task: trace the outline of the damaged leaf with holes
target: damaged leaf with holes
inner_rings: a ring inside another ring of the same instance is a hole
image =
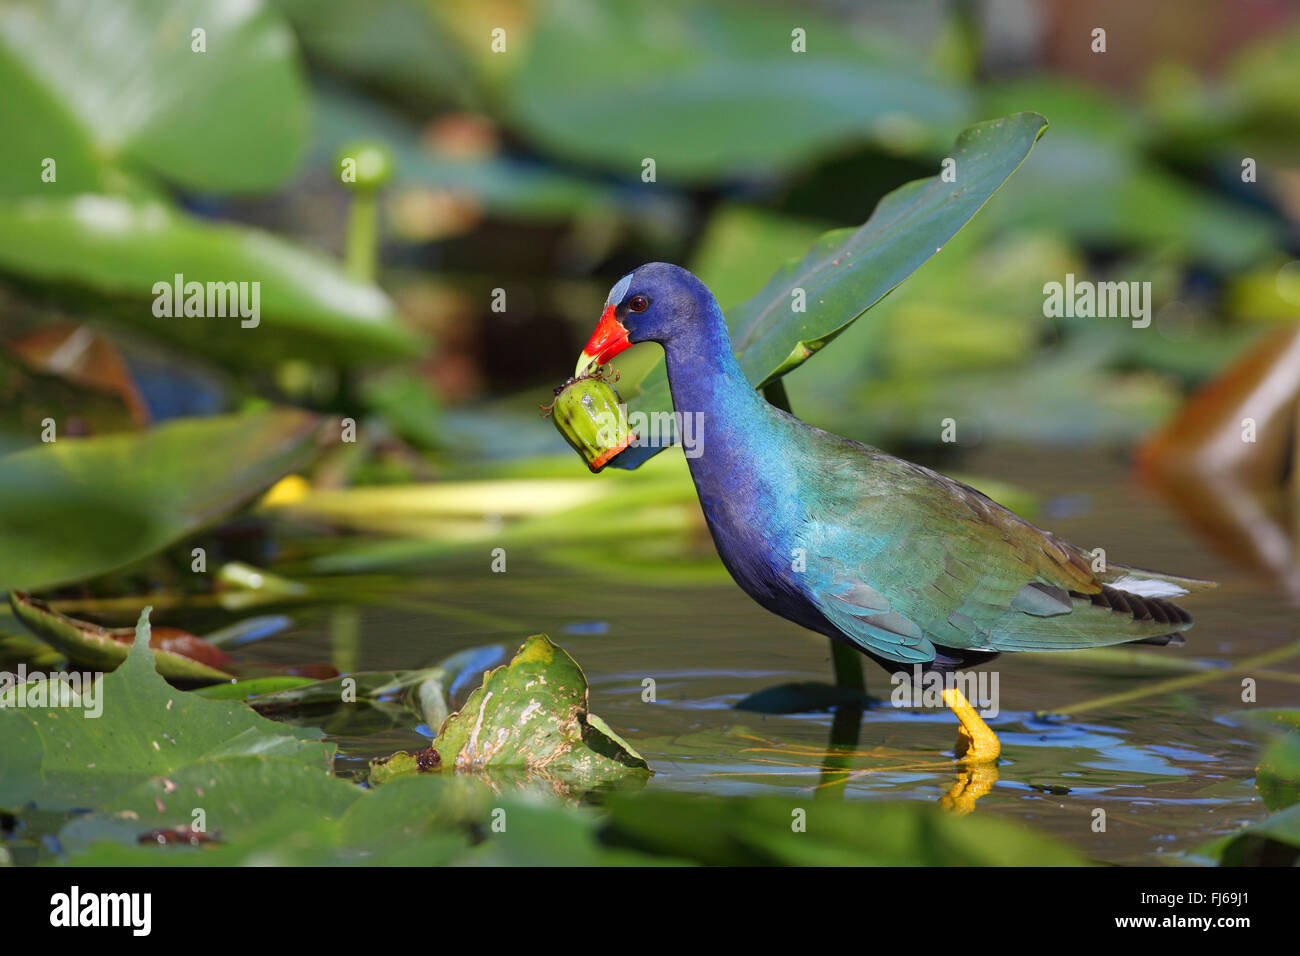
[[[443,769],[461,772],[521,771],[531,777],[549,778],[578,786],[595,786],[627,777],[642,777],[650,773],[646,761],[589,709],[587,680],[577,661],[543,634],[528,637],[509,664],[491,671],[461,710],[446,718],[434,743]]]

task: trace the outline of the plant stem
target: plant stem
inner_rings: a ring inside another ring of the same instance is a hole
[[[1228,668],[1205,671],[1157,682],[1138,689],[1096,698],[1063,708],[1037,712],[1039,716],[1068,716],[1149,697],[1171,693],[1213,682],[1221,678],[1253,671],[1258,672],[1270,665],[1300,654],[1300,640],[1280,648],[1248,658]]]
[[[363,189],[358,188],[352,199],[346,236],[345,263],[346,272],[354,279],[369,282],[373,281],[376,273],[378,246],[378,213],[377,190]]]

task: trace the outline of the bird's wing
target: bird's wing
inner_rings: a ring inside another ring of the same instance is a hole
[[[841,575],[829,590],[814,594],[813,599],[825,617],[862,648],[884,658],[909,663],[927,663],[935,658],[935,648],[917,623],[894,608],[882,594],[863,582],[854,580],[848,575]]]
[[[865,485],[865,493],[846,503],[843,497],[824,493],[808,534],[808,585],[814,601],[827,618],[864,648],[891,659],[907,662],[931,660],[935,645],[986,650],[1047,650],[1099,646],[1166,634],[1189,626],[1190,617],[1164,601],[1134,598],[1104,585],[1082,550],[1026,522],[977,491],[920,466],[881,455],[891,473]]]

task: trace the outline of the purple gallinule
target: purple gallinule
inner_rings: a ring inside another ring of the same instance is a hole
[[[921,669],[942,676],[990,661],[1002,652],[1068,650],[1134,642],[1168,644],[1191,625],[1192,617],[1167,599],[1214,584],[1115,564],[1094,571],[1091,554],[1025,521],[979,492],[931,470],[811,426],[766,402],[748,381],[734,356],[722,312],[708,288],[689,271],[670,264],[651,262],[616,283],[576,372],[608,361],[633,343],[656,342],[663,346],[674,410],[698,417],[699,454],[688,461],[701,507],[721,559],[739,586],[764,608],[811,630],[849,644],[890,671]],[[958,757],[975,764],[997,760],[1001,744],[959,689],[946,680],[942,697],[961,723]]]

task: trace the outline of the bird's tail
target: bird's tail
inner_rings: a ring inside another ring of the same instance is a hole
[[[1186,643],[1181,633],[1193,625],[1193,617],[1188,611],[1162,596],[1153,596],[1151,592],[1174,595],[1216,587],[1216,582],[1162,575],[1130,568],[1121,568],[1116,578],[1116,586],[1104,585],[1099,593],[1086,595],[1094,606],[1105,608],[1143,623],[1151,622],[1169,625],[1169,633],[1141,638],[1125,643],[1161,646],[1182,646]],[[1121,582],[1130,585],[1134,590],[1118,587]],[[1139,578],[1134,575],[1137,571],[1149,577]]]
[[[1106,572],[1097,575],[1104,585],[1143,598],[1167,598],[1178,597],[1185,594],[1213,589],[1218,586],[1217,582],[1168,574],[1130,566],[1110,565]]]
[[[1172,631],[1184,630],[1193,623],[1192,615],[1183,608],[1164,598],[1147,596],[1103,584],[1102,591],[1086,596],[1094,606],[1106,608],[1114,612],[1129,615],[1137,622],[1153,622],[1170,625]]]

